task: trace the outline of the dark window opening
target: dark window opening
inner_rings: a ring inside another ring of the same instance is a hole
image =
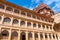
[[[8,35],[3,33],[2,36],[8,36]]]
[[[36,24],[33,24],[33,27],[36,27]]]
[[[43,36],[44,35],[40,34],[40,37],[43,38]]]
[[[18,24],[18,20],[14,19],[13,22],[13,24]]]
[[[10,23],[11,19],[7,17],[8,18],[4,18],[4,22]]]
[[[51,35],[49,33],[49,38],[51,38]]]
[[[53,37],[54,38],[55,38],[54,34]]]
[[[31,16],[34,18],[36,18],[36,16],[34,15]]]
[[[21,21],[21,25],[25,25],[25,22],[23,21]]]
[[[0,4],[0,8],[3,9],[4,9],[4,5]]]
[[[45,34],[45,38],[48,38],[47,35],[48,34]]]
[[[42,27],[40,26],[42,25],[38,24],[38,28]]]
[[[45,25],[43,25],[43,30],[45,27]]]
[[[31,17],[31,14],[29,13],[26,14],[28,15],[26,16]]]
[[[0,17],[0,21],[2,19],[1,15]]]
[[[35,34],[35,37],[38,38],[38,36],[39,35]]]
[[[22,40],[26,40],[25,35],[22,35]]]
[[[9,7],[7,7],[6,10],[11,11],[13,11],[13,8]]]
[[[49,28],[47,25],[47,30]]]
[[[26,15],[24,11],[21,11],[21,15]]]
[[[27,26],[31,26],[31,23],[29,22],[28,21]]]
[[[14,11],[15,13],[19,13],[19,10],[15,9]]]

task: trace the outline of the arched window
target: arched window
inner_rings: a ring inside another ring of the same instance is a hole
[[[49,27],[50,26],[47,26],[47,30]]]
[[[21,34],[21,40],[26,40],[26,34],[27,33],[23,32]]]
[[[3,9],[4,9],[4,5],[2,4],[0,4],[0,8]]]
[[[0,38],[1,36],[0,40],[2,39],[3,40],[5,39],[8,40],[9,36],[9,32],[7,30],[3,30],[1,33],[1,34]]]
[[[23,25],[25,25],[25,21],[21,21],[20,25],[21,23],[21,27]]]
[[[31,23],[29,22],[27,22],[27,26],[31,26]]]
[[[31,17],[31,14],[29,13],[26,14],[28,15],[26,16]]]
[[[14,19],[13,22],[13,24],[18,24],[19,21],[16,19]]]
[[[6,10],[11,11],[13,11],[13,8],[10,7],[6,7]]]
[[[36,24],[34,22],[33,27],[36,27]]]
[[[1,15],[0,17],[0,21],[2,19]]]
[[[52,26],[50,26],[50,29],[52,29]]]
[[[38,38],[38,34],[36,32],[35,34],[35,38]]]
[[[12,36],[18,36],[18,34],[15,30],[13,33],[12,31]]]
[[[30,31],[28,34],[29,35],[27,36],[32,38],[32,33]]]
[[[55,38],[54,34],[53,37],[54,38]]]
[[[44,30],[45,26],[45,25],[42,25]]]
[[[3,19],[5,20],[2,22],[5,22],[10,23],[11,19],[7,17]]]
[[[32,17],[36,19],[36,15],[32,15]]]
[[[9,36],[9,32],[6,30],[5,30],[1,32],[2,36]]]
[[[21,11],[21,15],[25,15],[27,14],[23,11]]]
[[[19,10],[18,9],[14,9],[15,14],[16,13],[19,13]]]
[[[47,35],[48,34],[45,34],[45,38],[48,38]]]
[[[44,35],[40,34],[40,37],[43,38],[43,36]]]
[[[13,31],[11,34],[11,40],[17,40],[18,38],[18,32],[17,31]]]
[[[38,28],[42,27],[40,26],[42,25],[38,24]]]
[[[51,34],[49,34],[49,38],[51,38]]]

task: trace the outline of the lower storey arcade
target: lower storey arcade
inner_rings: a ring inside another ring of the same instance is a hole
[[[0,27],[0,40],[58,40],[58,35],[56,33],[52,33],[51,31],[51,33],[40,31],[35,31],[33,30],[29,31],[31,30],[20,28],[22,29],[16,28],[12,28]]]

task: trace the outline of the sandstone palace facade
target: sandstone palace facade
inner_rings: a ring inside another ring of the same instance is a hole
[[[42,4],[36,8],[32,10],[29,10],[19,6],[3,1],[0,1],[0,40],[60,40],[59,38],[58,31],[57,33],[54,29],[54,19],[50,17],[53,15],[54,15],[54,13],[47,5],[43,4]],[[44,15],[44,13],[45,13],[45,14]],[[45,15],[46,15],[46,16],[45,17]]]

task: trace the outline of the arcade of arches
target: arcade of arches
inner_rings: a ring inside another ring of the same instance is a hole
[[[40,32],[28,31],[22,31],[24,30],[17,31],[16,29],[16,31],[12,29],[13,30],[4,29],[6,30],[2,30],[1,33],[1,35],[0,40],[57,40],[58,38],[57,34],[48,33]]]

